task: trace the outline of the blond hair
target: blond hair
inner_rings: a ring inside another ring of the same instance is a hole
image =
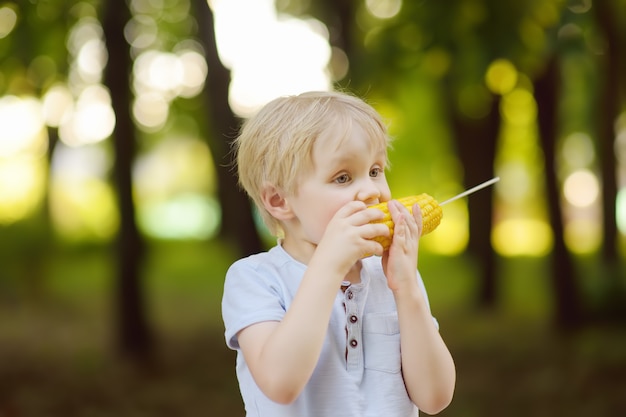
[[[262,190],[269,184],[288,194],[296,194],[298,182],[304,172],[311,167],[312,150],[317,138],[331,129],[343,129],[343,133],[337,136],[338,145],[349,134],[353,123],[357,124],[365,131],[372,142],[371,146],[376,146],[386,151],[390,143],[386,125],[375,109],[361,99],[349,94],[340,92],[309,92],[298,95],[280,97],[268,103],[255,115],[243,123],[240,134],[234,142],[239,183],[254,202],[264,222],[272,234],[278,236],[282,233],[280,222],[271,216],[264,207],[262,199]]]

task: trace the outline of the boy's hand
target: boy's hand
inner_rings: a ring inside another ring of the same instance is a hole
[[[413,215],[400,203],[396,200],[391,200],[388,205],[391,216],[394,223],[394,232],[391,246],[383,255],[383,268],[388,281],[389,288],[393,291],[401,290],[404,288],[408,289],[416,284],[416,276],[419,242],[422,230],[422,219],[421,210],[419,204],[413,205]]]
[[[368,210],[365,203],[358,201],[351,201],[338,210],[327,226],[324,234],[316,249],[316,253],[321,252],[328,262],[337,262],[340,269],[344,269],[346,273],[350,268],[366,254],[382,255],[383,251],[382,245],[371,239],[377,236],[389,236],[389,230],[387,226],[381,223],[369,223],[375,220],[381,220],[385,214],[379,210]]]

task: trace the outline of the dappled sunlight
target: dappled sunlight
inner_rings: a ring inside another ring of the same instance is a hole
[[[569,249],[574,253],[583,254],[591,253],[599,249],[602,243],[600,188],[599,180],[594,173],[586,169],[579,169],[569,174],[565,179],[563,186],[564,207],[563,207],[565,223],[564,228],[564,240]]]
[[[3,5],[0,9],[0,39],[4,38],[12,32],[16,25],[17,19],[17,15],[10,3],[7,5]]]
[[[70,55],[69,82],[71,91],[76,94],[86,86],[101,82],[103,70],[107,62],[108,56],[104,42],[103,31],[99,21],[93,17],[83,17],[73,26],[69,34],[67,42],[67,48]]]
[[[583,208],[588,207],[598,200],[600,191],[597,177],[590,170],[579,170],[569,175],[564,182],[563,192],[567,202],[576,207]]]
[[[170,104],[163,95],[155,92],[148,92],[137,95],[132,106],[132,112],[135,122],[145,131],[149,132],[154,131],[156,132],[164,127],[169,116]]]
[[[29,97],[23,98],[12,96],[0,97],[0,124],[2,131],[0,137],[0,224],[10,224],[32,215],[39,205],[45,192],[46,162],[43,157],[47,149],[47,137],[41,114],[41,106],[37,100]]]
[[[69,147],[59,143],[52,159],[50,187],[50,214],[57,232],[63,238],[72,241],[105,241],[111,239],[117,231],[119,219],[114,191],[108,179],[112,161],[103,146],[99,144],[79,147]]]
[[[495,171],[502,179],[495,187],[496,207],[496,219],[491,238],[494,249],[502,256],[545,256],[552,248],[552,231],[547,219],[547,204],[544,187],[545,175],[536,124],[537,107],[533,95],[524,87],[519,84],[502,96],[500,110],[502,117],[502,124],[499,148],[495,163]]]
[[[501,177],[501,181],[497,190],[498,195],[505,203],[513,205],[523,205],[532,191],[533,187],[532,183],[532,179],[524,163],[519,160],[512,160],[503,164],[497,169]]]
[[[50,186],[50,213],[55,225],[56,232],[63,238],[70,241],[93,241],[98,242],[110,240],[117,232],[119,220],[114,191],[108,182],[97,178],[86,178],[81,180],[67,181],[52,180]]]
[[[80,181],[93,178],[104,180],[109,176],[113,163],[112,158],[104,143],[89,145],[78,147],[70,147],[61,143],[57,145],[53,155],[51,165],[51,176],[53,180],[65,182]]]
[[[141,95],[145,92],[158,92],[164,95],[164,98],[171,100],[177,95],[177,91],[182,81],[184,72],[182,63],[174,54],[155,50],[149,50],[139,55],[135,60],[133,66],[133,86],[137,94]]]
[[[33,214],[41,202],[43,196],[45,191],[45,166],[46,164],[44,158],[24,157],[13,157],[15,158],[4,159],[0,158],[0,225],[13,223],[29,216]]]
[[[215,0],[211,2],[215,16],[216,35],[220,57],[226,66],[231,69],[232,81],[230,87],[230,104],[234,112],[243,117],[248,116],[264,104],[278,96],[299,93],[309,90],[327,90],[332,87],[328,67],[331,56],[327,28],[320,22],[313,19],[306,20],[277,15],[272,0]],[[246,9],[248,13],[241,13],[241,9]]]
[[[552,232],[548,223],[540,220],[525,218],[516,219],[512,218],[500,222],[495,225],[492,236],[492,245],[497,252],[504,256],[544,256],[548,254],[551,249],[553,240]]]
[[[444,214],[440,224],[434,232],[427,235],[420,242],[420,246],[430,252],[447,256],[452,256],[461,254],[466,248],[469,237],[469,233],[467,225],[467,212],[466,205],[461,203],[446,205],[444,209]]]
[[[153,237],[168,239],[192,239],[202,240],[214,237],[219,228],[221,218],[219,204],[214,198],[198,193],[179,194],[179,195],[160,201],[151,201],[141,204],[138,209],[138,218],[140,226],[144,232]]]
[[[60,140],[69,146],[80,146],[99,142],[109,137],[112,133],[115,126],[115,115],[111,106],[111,99],[108,90],[98,83],[85,88],[79,95],[73,113],[59,125],[59,136]]]
[[[156,198],[160,199],[176,193],[189,192],[213,193],[215,189],[215,174],[210,151],[207,145],[200,140],[181,136],[163,140],[157,146],[138,157],[133,172],[134,181],[137,189],[136,193],[140,200],[145,200]]]
[[[574,132],[564,138],[561,148],[560,155],[564,164],[566,169],[577,169],[589,167],[593,162],[595,158],[595,150],[592,138],[586,132]]]
[[[536,120],[536,111],[537,113],[536,103],[532,94],[526,89],[517,88],[508,93],[503,96],[501,106],[501,113],[506,122],[516,126],[533,124]]]
[[[58,127],[62,124],[68,122],[72,115],[74,104],[74,100],[72,95],[66,85],[58,84],[49,89],[45,94],[42,101],[42,107],[43,117],[46,124],[51,127]]]
[[[204,57],[197,51],[183,45],[177,53],[171,53],[154,50],[147,50],[139,54],[133,65],[133,87],[136,96],[132,109],[134,119],[143,130],[150,132],[162,129],[168,118],[171,101],[179,97],[189,98],[197,95],[202,91],[208,70]],[[195,46],[193,42],[186,46]],[[194,49],[201,49],[198,45]]]
[[[175,239],[205,239],[214,236],[219,227],[221,216],[219,205],[214,197],[209,197],[215,193],[215,174],[210,151],[206,143],[199,140],[183,137],[177,137],[162,141],[155,147],[138,158],[133,172],[137,201],[139,223],[143,231],[152,237]]]
[[[24,155],[40,156],[45,154],[47,147],[47,138],[45,134],[45,128],[41,112],[41,105],[37,99],[30,97],[21,98],[14,96],[5,96],[0,98],[0,126],[2,130],[0,137],[0,158],[9,158]]]
[[[618,228],[622,234],[626,235],[626,187],[623,187],[618,193],[616,206],[617,220],[617,224]]]
[[[402,7],[403,0],[366,0],[365,5],[369,13],[370,13],[375,17],[381,19],[388,19],[392,18],[397,15],[400,11]]]
[[[584,255],[598,250],[602,243],[602,234],[601,225],[596,219],[584,218],[577,219],[573,219],[567,222],[564,228],[564,239],[567,246],[573,253]]]
[[[135,10],[136,12],[129,22],[126,24],[124,32],[125,38],[131,47],[132,50],[142,50],[150,47],[158,40],[158,26],[156,20],[151,16],[138,10]],[[131,9],[140,2],[135,1],[131,1],[130,4]]]
[[[564,239],[568,249],[577,254],[587,254],[595,252],[601,247],[603,238],[601,204],[601,186],[599,176],[592,171],[596,157],[593,141],[590,135],[584,132],[576,131],[566,136],[562,141],[559,153],[561,163],[560,176],[563,182],[562,187],[564,227]]]
[[[517,85],[518,75],[516,68],[510,61],[503,59],[499,59],[492,62],[488,68],[485,77],[486,84],[493,93],[502,95],[508,93]]]

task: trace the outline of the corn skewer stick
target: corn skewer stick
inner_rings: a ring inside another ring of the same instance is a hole
[[[446,200],[441,203],[439,203],[440,207],[448,203],[464,197],[477,191],[481,189],[491,185],[497,182],[501,178],[497,177],[495,177],[491,179],[482,183],[463,192],[451,198]]]
[[[466,196],[490,185],[498,181],[499,176],[478,185],[439,204],[434,198],[427,194],[415,195],[397,199],[412,213],[412,207],[415,203],[419,204],[422,212],[423,235],[427,234],[434,230],[439,224],[443,215],[441,206],[447,203]],[[382,210],[386,215],[382,220],[373,221],[373,223],[385,223],[389,228],[390,232],[390,236],[378,236],[372,239],[381,244],[385,250],[391,246],[394,225],[389,212],[388,203],[386,202],[369,207]]]

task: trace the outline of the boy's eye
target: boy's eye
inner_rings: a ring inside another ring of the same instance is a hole
[[[350,178],[347,174],[343,174],[335,178],[335,182],[341,184],[347,183],[350,179]]]
[[[372,177],[376,177],[380,174],[381,170],[380,168],[373,168],[370,172],[370,176]]]

